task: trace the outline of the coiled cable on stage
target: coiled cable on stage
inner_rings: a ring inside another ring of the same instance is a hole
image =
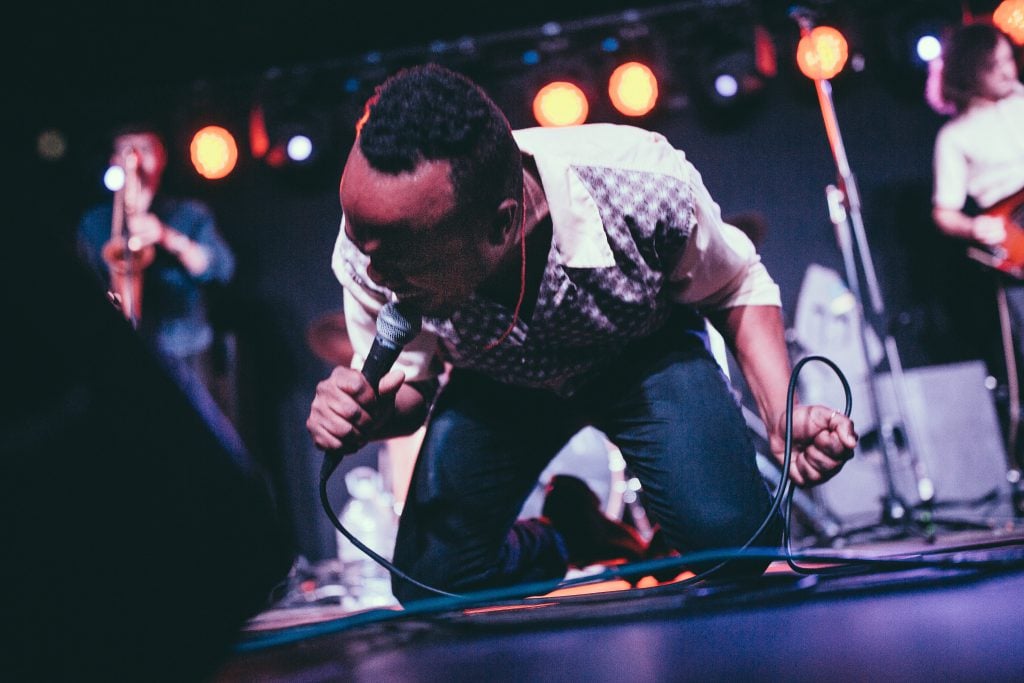
[[[705,580],[736,559],[752,559],[746,553],[775,518],[781,507],[784,521],[784,539],[787,563],[797,572],[808,573],[815,571],[797,566],[792,558],[790,527],[792,501],[794,485],[788,474],[791,460],[793,412],[797,382],[800,370],[809,362],[815,361],[824,363],[835,372],[843,387],[845,395],[844,415],[849,416],[852,410],[852,394],[848,381],[836,364],[824,356],[812,355],[803,358],[796,363],[790,377],[787,393],[785,420],[785,452],[780,481],[773,495],[771,507],[760,525],[744,544],[732,552],[732,556],[693,576],[670,584],[675,588],[685,587]],[[333,526],[354,545],[394,576],[430,593],[447,598],[461,598],[466,597],[430,586],[411,577],[363,543],[341,524],[329,500],[327,483],[333,468],[325,467],[321,471],[319,486],[321,503]],[[678,557],[627,564],[612,570],[614,577],[641,576],[660,569],[684,569]],[[607,571],[577,582],[585,583],[607,580],[609,576]],[[532,590],[515,592],[522,598],[537,594],[537,584],[530,584]],[[551,590],[568,585],[565,581],[543,583]]]

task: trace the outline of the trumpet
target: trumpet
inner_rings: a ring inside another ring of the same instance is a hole
[[[136,198],[141,190],[138,172],[139,156],[133,148],[125,154],[123,165],[124,183],[114,196],[110,239],[104,246],[101,255],[110,273],[110,296],[133,327],[137,327],[141,318],[143,286],[143,272],[152,262],[155,256],[154,245],[141,246],[137,238],[132,237],[128,225],[129,207],[136,207]]]

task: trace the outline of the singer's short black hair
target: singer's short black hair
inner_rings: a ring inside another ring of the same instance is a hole
[[[422,161],[446,160],[451,163],[451,179],[457,205],[466,209],[493,210],[507,197],[519,199],[522,185],[522,160],[507,119],[498,107],[478,85],[465,76],[435,64],[428,64],[403,69],[378,86],[366,106],[366,114],[359,130],[358,144],[362,153],[373,168],[384,173],[396,174],[411,171]]]
[[[965,111],[979,91],[979,76],[987,66],[990,58],[1001,39],[1006,39],[1005,35],[992,25],[980,23],[960,27],[953,32],[946,42],[943,58],[941,89],[943,98],[954,105],[959,113]]]

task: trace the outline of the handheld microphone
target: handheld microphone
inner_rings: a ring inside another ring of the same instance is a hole
[[[374,340],[361,369],[361,373],[377,394],[380,380],[392,367],[401,351],[420,331],[422,319],[418,311],[409,305],[398,302],[390,302],[382,307],[376,322],[376,332]],[[344,447],[339,449],[326,452],[321,471],[321,478],[326,480],[337,467],[344,456],[356,452],[357,447]]]
[[[376,322],[376,333],[372,346],[360,371],[376,393],[380,379],[390,370],[404,346],[410,342],[419,333],[421,325],[421,315],[409,305],[398,302],[391,302],[382,307]]]

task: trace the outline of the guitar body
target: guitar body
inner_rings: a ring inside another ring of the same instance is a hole
[[[1024,279],[1024,188],[982,212],[982,215],[992,216],[1002,219],[1006,232],[1005,240],[999,245],[988,247],[971,246],[968,250],[968,256],[1019,279]]]

